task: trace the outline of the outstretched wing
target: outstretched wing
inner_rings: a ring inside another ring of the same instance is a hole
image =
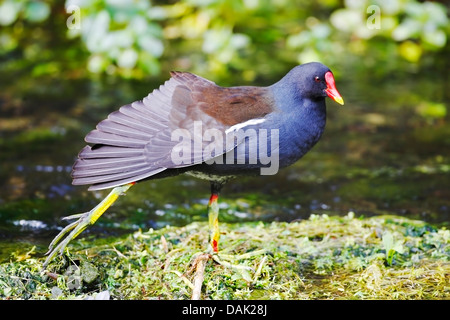
[[[172,72],[172,77],[142,100],[123,106],[98,124],[96,128],[87,135],[85,141],[93,145],[84,147],[79,154],[72,171],[73,184],[78,185],[91,184],[90,190],[105,189],[144,179],[170,168],[190,166],[209,160],[232,149],[235,144],[227,147],[223,140],[204,141],[203,137],[208,130],[214,130],[216,134],[226,135],[233,126],[242,126],[246,121],[262,117],[272,111],[273,102],[268,88],[252,87],[223,88],[210,81],[190,73]],[[174,161],[173,155],[180,151],[180,140],[182,145],[201,149],[188,155],[184,155],[184,162]],[[206,154],[202,152],[206,146],[216,151]]]

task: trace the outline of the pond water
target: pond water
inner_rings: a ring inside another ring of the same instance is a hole
[[[373,84],[369,75],[352,76],[349,70],[337,79],[337,86],[346,103],[342,107],[328,99],[328,121],[326,130],[321,140],[302,160],[272,176],[241,178],[231,182],[224,188],[220,201],[220,220],[229,222],[254,221],[289,221],[306,218],[313,214],[344,215],[351,211],[357,216],[368,216],[389,213],[427,221],[439,225],[448,225],[450,220],[450,129],[446,120],[426,119],[420,111],[435,102],[444,102],[449,107],[447,90],[450,86],[448,81],[433,82],[434,78],[426,74],[400,77],[387,77]],[[8,258],[10,253],[23,243],[38,245],[42,250],[65,224],[61,217],[90,210],[106,195],[106,191],[89,193],[86,186],[71,186],[71,167],[79,151],[85,144],[83,138],[97,123],[122,105],[141,98],[160,85],[166,78],[149,81],[120,81],[116,79],[78,80],[63,80],[52,77],[36,80],[22,76],[20,81],[1,80],[0,105],[0,262]],[[108,210],[96,224],[84,232],[84,236],[95,234],[104,236],[169,225],[181,226],[193,221],[207,221],[206,205],[209,197],[209,183],[186,175],[173,178],[144,182],[137,185]]]

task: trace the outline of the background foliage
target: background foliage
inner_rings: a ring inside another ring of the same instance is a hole
[[[128,0],[67,0],[64,5],[59,1],[5,0],[0,5],[0,56],[24,57],[32,67],[33,76],[48,73],[88,70],[92,73],[116,74],[124,77],[139,78],[160,73],[168,68],[176,68],[211,75],[217,78],[229,78],[230,71],[247,81],[254,81],[257,75],[283,74],[288,66],[313,60],[318,60],[330,65],[350,64],[359,69],[370,69],[379,74],[395,71],[413,71],[441,60],[435,57],[449,54],[447,42],[450,31],[447,7],[438,2],[407,0],[346,1],[328,0],[319,2],[310,0],[192,0],[170,1]]]

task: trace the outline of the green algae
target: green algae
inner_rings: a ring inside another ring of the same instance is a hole
[[[351,211],[346,217],[312,215],[306,220],[291,222],[221,224],[221,253],[230,263],[248,267],[245,273],[219,264],[209,258],[204,271],[204,279],[201,294],[201,299],[433,299],[450,299],[450,231],[444,228],[438,228],[421,221],[394,216],[382,216],[356,219]],[[139,231],[122,237],[92,240],[85,238],[74,242],[64,256],[54,260],[45,272],[41,272],[43,257],[33,257],[37,251],[28,249],[11,257],[11,261],[0,265],[0,298],[5,299],[83,299],[96,297],[98,293],[107,291],[111,299],[191,299],[194,273],[192,265],[197,254],[201,253],[208,246],[208,228],[205,222],[195,222],[183,227],[167,227],[157,230]]]

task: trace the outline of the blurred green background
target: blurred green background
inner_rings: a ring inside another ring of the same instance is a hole
[[[345,101],[343,108],[328,100],[328,128],[319,144],[298,163],[275,176],[240,179],[226,187],[223,194],[221,219],[226,221],[259,220],[293,220],[307,217],[312,213],[372,215],[386,213],[402,215],[439,224],[448,224],[450,220],[450,133],[449,122],[450,88],[449,4],[445,1],[380,0],[376,1],[242,0],[203,0],[157,1],[140,0],[18,1],[0,1],[0,242],[0,258],[7,258],[10,252],[7,243],[29,241],[45,246],[63,225],[60,217],[91,209],[105,194],[87,192],[87,187],[71,186],[70,169],[78,152],[84,145],[83,137],[101,120],[124,104],[141,99],[168,79],[170,70],[191,71],[222,85],[268,85],[277,81],[295,65],[317,60],[330,67],[336,76],[337,86]],[[187,177],[138,184],[88,232],[115,234],[141,228],[182,225],[194,220],[206,220],[206,205],[209,191],[208,183]]]

